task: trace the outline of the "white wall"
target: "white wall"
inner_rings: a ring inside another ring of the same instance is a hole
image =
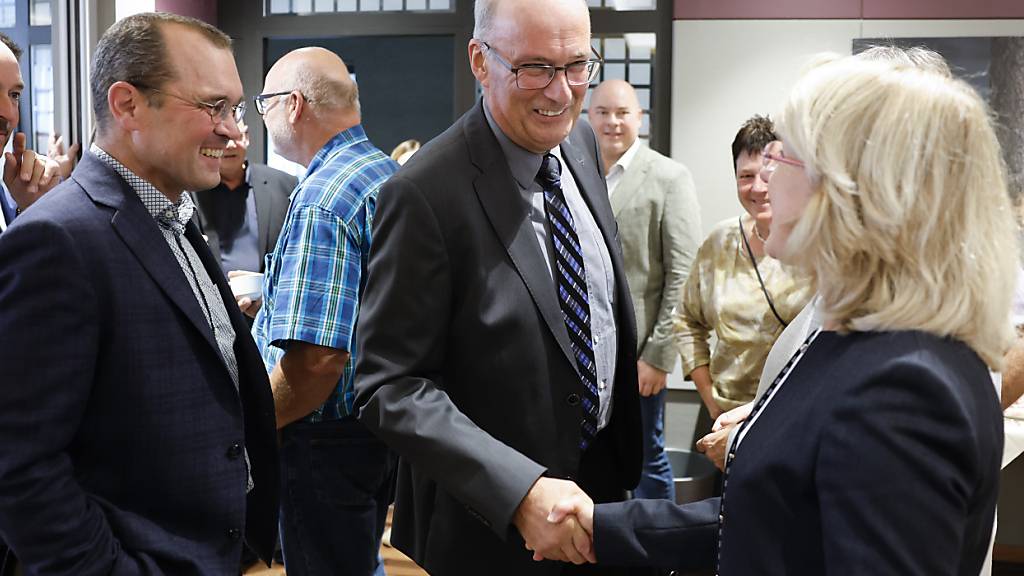
[[[1024,20],[716,20],[712,21],[678,21],[674,23],[672,146],[672,157],[687,165],[693,174],[701,207],[705,233],[717,222],[737,215],[741,209],[736,199],[734,173],[731,163],[730,144],[741,123],[755,113],[777,115],[788,92],[810,55],[824,51],[849,54],[854,38],[912,37],[1024,36]]]

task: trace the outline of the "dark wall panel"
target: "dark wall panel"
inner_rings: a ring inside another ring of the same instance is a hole
[[[267,41],[266,54],[267,62],[272,63],[291,50],[306,46],[319,46],[330,50],[341,56],[355,76],[359,89],[364,128],[372,142],[387,154],[399,143],[411,137],[426,142],[447,128],[453,121],[453,36],[390,36],[299,39],[271,39]]]

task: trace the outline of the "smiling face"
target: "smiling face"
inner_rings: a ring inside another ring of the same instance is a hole
[[[626,82],[619,80],[609,80],[604,82],[595,89],[591,97],[588,117],[597,137],[602,155],[609,159],[617,160],[636,142],[641,126],[642,114],[635,90]],[[606,168],[609,163],[606,159]]]
[[[526,90],[517,88],[515,74],[474,40],[471,44],[471,63],[474,74],[484,88],[485,100],[492,117],[507,137],[521,147],[535,153],[544,153],[555,147],[568,135],[582,108],[587,85],[570,86],[563,72],[557,73],[548,86],[542,89]],[[526,0],[519,2],[502,2],[498,4],[489,37],[478,39],[488,42],[492,48],[514,67],[530,64],[560,66],[589,59],[591,55],[589,14],[586,5],[578,0]]]
[[[140,99],[144,113],[139,126],[132,134],[135,152],[140,164],[140,175],[174,200],[185,190],[206,190],[220,183],[221,158],[229,141],[241,136],[232,117],[216,122],[205,109],[188,101],[201,101],[211,103],[223,99],[233,106],[243,99],[242,88],[231,50],[216,47],[197,32],[176,24],[165,24],[161,28],[166,44],[167,53],[176,73],[174,79],[159,87],[161,91],[182,97],[156,94],[160,101],[159,106],[150,106],[144,97]]]
[[[738,198],[745,211],[754,219],[766,222],[772,218],[772,207],[768,199],[768,187],[765,181],[760,176],[762,165],[762,156],[759,152],[752,154],[743,150],[736,160],[736,181]]]
[[[242,171],[246,157],[247,149],[249,144],[248,127],[243,120],[243,122],[238,123],[240,137],[229,140],[224,151],[224,154],[221,160],[221,168],[220,170],[222,178],[228,178],[237,175]]]

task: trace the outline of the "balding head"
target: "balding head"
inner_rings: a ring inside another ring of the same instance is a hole
[[[359,113],[358,90],[343,60],[336,54],[326,49],[318,47],[305,47],[289,52],[274,64],[267,75],[265,92],[276,92],[288,90],[299,90],[315,112],[326,112],[332,114],[342,111],[352,111]]]
[[[642,112],[635,89],[624,80],[614,79],[602,82],[592,93],[588,112],[589,120],[596,133],[605,167],[608,170],[637,140],[642,123]]]

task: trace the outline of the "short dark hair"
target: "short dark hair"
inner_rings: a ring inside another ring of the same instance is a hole
[[[740,155],[744,152],[752,155],[761,153],[767,144],[778,139],[772,120],[766,116],[755,115],[743,124],[733,140],[732,147],[733,166],[735,166]]]
[[[17,60],[20,61],[22,53],[22,49],[7,35],[1,32],[0,33],[0,41],[10,49]]]
[[[163,12],[150,12],[129,16],[113,24],[102,36],[97,46],[92,65],[91,78],[91,90],[94,113],[101,133],[110,117],[106,94],[113,83],[120,81],[151,88],[158,88],[175,78],[176,72],[172,67],[162,30],[165,25],[180,25],[199,33],[218,48],[231,49],[232,39],[214,26],[193,18]],[[156,93],[149,93],[150,103],[158,106],[160,101]]]

